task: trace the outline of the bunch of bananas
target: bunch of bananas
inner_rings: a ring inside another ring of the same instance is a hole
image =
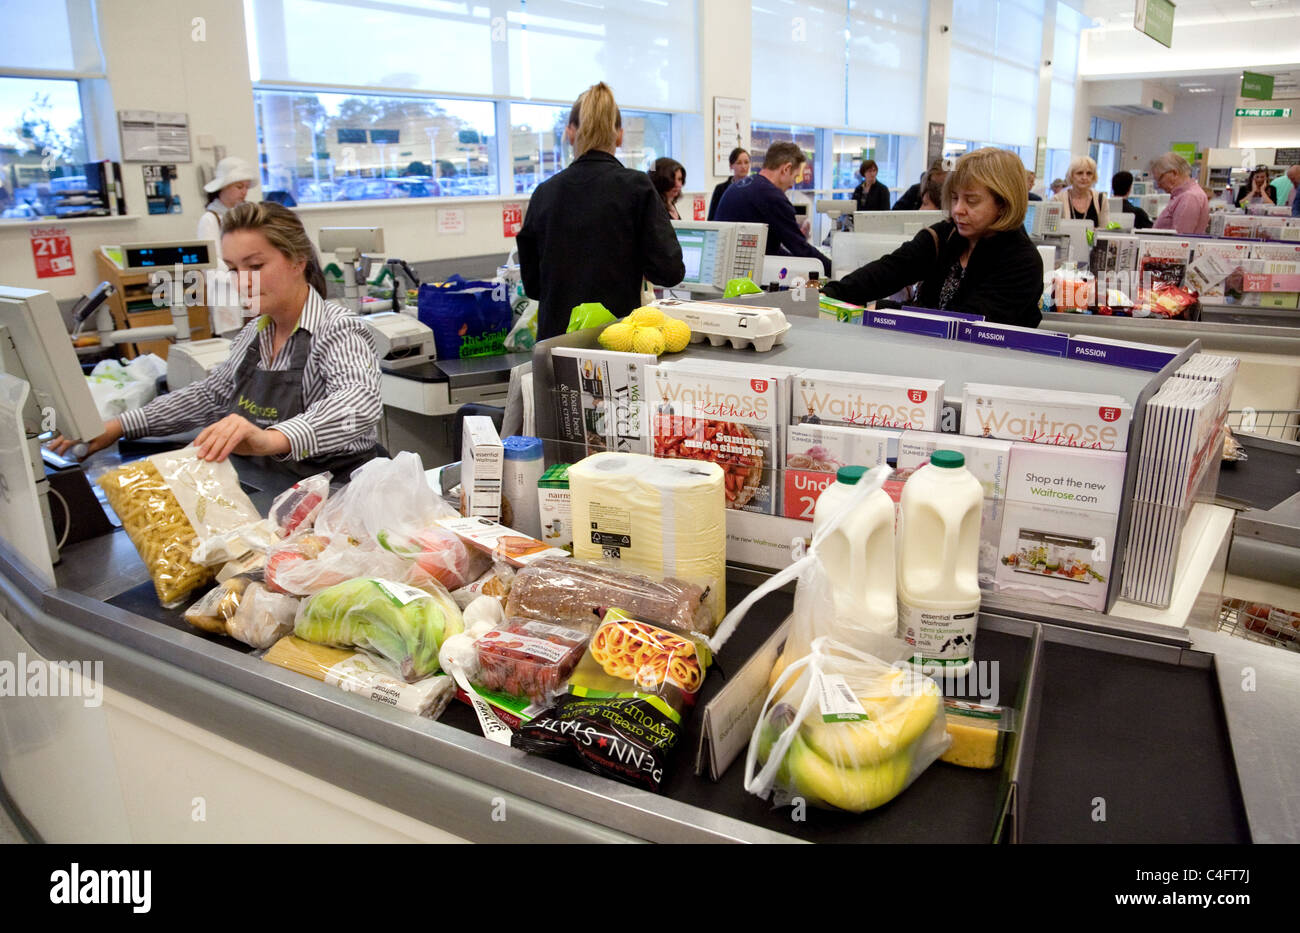
[[[666,316],[660,309],[649,306],[643,306],[633,311],[624,319],[608,325],[600,334],[599,343],[606,349],[625,352],[649,353],[657,356],[665,352],[673,353],[683,351],[690,342],[691,332],[686,322]]]
[[[796,707],[786,702],[777,703],[760,726],[758,757],[765,764],[781,734],[788,729],[797,730],[778,770],[776,784],[816,806],[859,813],[882,806],[900,793],[912,780],[917,751],[922,742],[942,710],[940,692],[934,681],[897,670],[871,681],[870,694],[857,697],[867,717],[856,721],[827,721],[816,708],[799,726],[794,725]]]
[[[439,672],[438,651],[444,639],[463,630],[463,622],[458,606],[441,586],[432,583],[426,588],[415,588],[390,581],[371,578],[358,578],[329,587],[304,601],[295,620],[294,635],[307,641],[337,647],[354,647],[373,652],[392,662],[409,683]]]

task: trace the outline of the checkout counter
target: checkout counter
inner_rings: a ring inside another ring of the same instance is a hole
[[[1293,716],[1300,656],[1215,632],[989,596],[980,612],[979,655],[998,662],[1000,701],[1018,707],[1022,720],[1000,769],[981,773],[936,763],[891,805],[859,817],[809,810],[803,822],[743,791],[743,764],[734,762],[717,783],[692,772],[703,709],[775,632],[792,607],[787,592],[766,595],[718,656],[662,794],[654,794],[482,739],[470,708],[453,702],[439,721],[424,720],[262,662],[247,645],[189,628],[178,611],[163,610],[128,538],[119,529],[67,547],[50,584],[18,556],[6,527],[0,546],[0,658],[103,660],[102,705],[90,707],[82,697],[8,699],[0,707],[0,769],[6,805],[18,813],[23,828],[49,841],[402,841],[915,842],[1191,842],[1300,841],[1300,818],[1286,805],[1300,779],[1300,722]],[[764,363],[838,366],[914,358],[935,348],[924,338],[856,330],[791,314],[792,330]],[[760,577],[751,567],[730,566],[727,598],[734,606]],[[239,473],[258,509],[266,510],[274,485],[246,465]],[[1204,578],[1187,584],[1213,593],[1228,545],[1221,535]],[[1002,351],[975,347],[976,368],[1007,365]],[[1078,362],[1062,384],[1097,379],[1098,365]],[[690,352],[753,360],[752,352],[696,346]],[[456,378],[476,378],[453,367],[443,383],[450,405]],[[1016,359],[1049,375],[1055,360]],[[536,384],[538,414],[546,410],[544,377]],[[1106,800],[1106,820],[1093,819],[1096,797]],[[1253,671],[1252,692],[1242,690],[1245,670]]]

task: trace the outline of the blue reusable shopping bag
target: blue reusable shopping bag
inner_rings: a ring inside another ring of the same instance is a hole
[[[433,330],[438,360],[499,355],[505,353],[504,342],[512,324],[512,310],[507,287],[487,281],[468,281],[454,274],[445,283],[425,283],[420,286],[418,296],[418,320]]]

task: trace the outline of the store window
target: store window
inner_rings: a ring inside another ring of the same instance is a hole
[[[818,130],[812,127],[762,123],[754,123],[751,128],[751,145],[750,150],[752,171],[757,171],[763,167],[763,159],[767,149],[773,143],[779,141],[793,141],[802,149],[808,158],[802,179],[794,185],[794,190],[811,190],[817,187],[817,144]]]
[[[495,106],[492,102],[299,91],[254,91],[264,191],[286,191],[300,204],[336,201],[498,194],[495,136]]]
[[[1048,149],[1047,156],[1045,177],[1038,180],[1041,186],[1049,187],[1052,180],[1059,179],[1068,181],[1067,176],[1070,162],[1074,156],[1069,149]]]
[[[571,106],[562,106],[510,103],[510,153],[514,194],[530,194],[536,186],[562,169],[573,159],[572,149],[565,140],[564,132]],[[672,116],[668,114],[621,110],[624,135],[623,145],[615,154],[626,167],[638,170],[648,170],[658,158],[671,155]]]
[[[81,189],[85,186],[84,164],[89,158],[78,85],[76,80],[0,77],[0,218],[36,218],[44,216],[65,216],[77,210],[76,206],[62,206],[63,192]]]
[[[837,189],[854,189],[861,181],[858,171],[863,159],[873,159],[879,167],[877,181],[892,189],[908,186],[901,185],[898,177],[900,137],[888,134],[866,134],[834,133],[832,138],[833,168],[832,188]]]

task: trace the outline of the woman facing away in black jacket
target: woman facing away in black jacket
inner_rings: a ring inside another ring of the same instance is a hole
[[[982,314],[988,321],[1036,328],[1041,320],[1040,304],[1044,283],[1041,257],[1023,229],[1027,200],[1024,168],[1017,155],[986,147],[964,155],[943,184],[943,206],[950,218],[919,232],[915,238],[892,253],[824,286],[824,295],[860,305],[886,297],[919,282],[915,306]]]
[[[586,302],[600,302],[617,317],[624,317],[641,304],[642,278],[661,286],[676,286],[685,275],[681,249],[662,199],[647,173],[625,168],[614,155],[623,138],[620,112],[609,87],[602,82],[586,90],[573,105],[566,131],[577,156],[571,165],[537,187],[531,196],[517,241],[521,276],[526,294],[539,300],[538,340],[565,333],[573,307]]]

